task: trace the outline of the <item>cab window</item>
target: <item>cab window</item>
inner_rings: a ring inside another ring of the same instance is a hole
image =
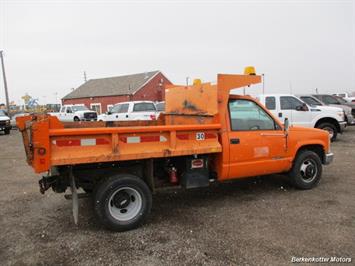
[[[275,97],[266,97],[265,100],[265,105],[268,110],[275,110],[276,108],[276,102]]]
[[[294,97],[286,96],[281,96],[280,99],[281,109],[284,110],[296,110],[297,106],[301,106],[304,104],[301,101]]]
[[[275,122],[261,107],[254,102],[249,100],[242,99],[234,100],[229,101],[229,107],[231,126],[232,131],[242,131],[265,130],[274,130],[278,128]]]
[[[143,112],[152,111],[156,111],[156,109],[154,103],[135,103],[134,105],[133,112]]]
[[[67,113],[72,113],[72,111],[71,107],[67,107],[66,112]]]

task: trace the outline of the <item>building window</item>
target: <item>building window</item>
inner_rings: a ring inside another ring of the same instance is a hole
[[[96,113],[100,114],[102,113],[101,104],[101,103],[91,103],[90,105],[90,109],[93,109],[91,110],[98,112]]]

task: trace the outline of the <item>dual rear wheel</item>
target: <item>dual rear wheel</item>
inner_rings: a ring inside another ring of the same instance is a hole
[[[94,192],[94,207],[95,213],[99,221],[107,228],[114,231],[124,231],[136,228],[144,222],[150,212],[152,204],[152,195],[150,190],[144,181],[136,176],[126,174],[124,175],[116,175],[109,178],[97,186]]]

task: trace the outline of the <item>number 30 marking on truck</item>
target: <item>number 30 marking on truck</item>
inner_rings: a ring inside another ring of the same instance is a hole
[[[203,132],[200,132],[196,133],[196,140],[205,140],[205,133]]]

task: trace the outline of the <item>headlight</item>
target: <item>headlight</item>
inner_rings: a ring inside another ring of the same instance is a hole
[[[9,125],[10,124],[10,120],[6,120],[6,124]]]
[[[345,116],[344,111],[339,111],[338,113],[337,111],[338,118],[339,116],[341,120],[344,121],[345,120]]]

